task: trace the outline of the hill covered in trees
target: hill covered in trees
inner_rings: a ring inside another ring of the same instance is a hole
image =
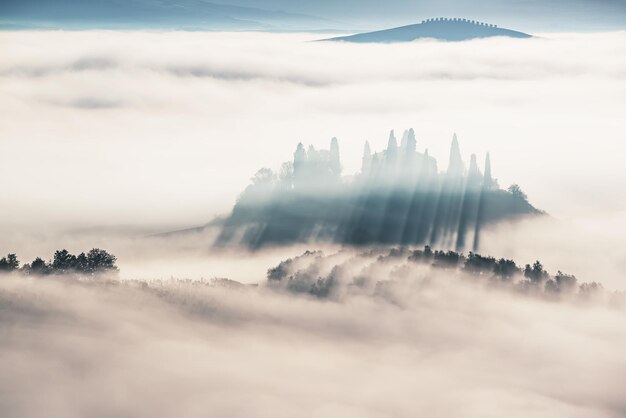
[[[221,233],[216,242],[216,246],[243,245],[253,249],[269,245],[283,245],[308,241],[361,245],[379,244],[428,245],[460,251],[468,248],[479,250],[481,229],[488,224],[542,213],[531,205],[518,185],[513,185],[506,190],[501,189],[492,174],[489,154],[485,156],[484,171],[479,169],[476,156],[472,154],[468,168],[463,162],[456,134],[452,141],[447,171],[439,172],[437,161],[426,151],[418,152],[415,132],[411,129],[404,132],[399,145],[393,130],[390,134],[387,149],[373,154],[367,142],[364,148],[361,171],[353,177],[342,177],[338,139],[333,138],[329,150],[318,150],[298,144],[293,161],[284,163],[278,173],[266,168],[259,170],[252,179],[252,184],[243,192],[231,213],[223,222]]]
[[[327,255],[320,251],[308,251],[297,257],[287,259],[267,271],[267,282],[270,287],[323,298],[330,297],[340,297],[348,293],[370,293],[383,296],[388,287],[398,285],[395,281],[405,282],[409,284],[452,277],[467,278],[473,281],[479,280],[493,285],[522,293],[548,297],[577,296],[584,299],[597,296],[603,292],[603,287],[599,282],[579,283],[576,276],[559,271],[552,276],[537,259],[533,264],[518,266],[514,260],[485,256],[472,252],[467,255],[453,251],[433,250],[428,245],[422,249],[416,250],[402,247],[374,249],[359,253],[350,253],[347,257],[340,254]],[[623,303],[623,293],[618,293],[616,297]]]
[[[499,37],[522,38],[531,38],[532,36],[522,32],[501,28],[496,25],[462,18],[442,18],[426,19],[418,24],[409,25],[390,29],[332,38],[327,41],[338,41],[356,43],[383,43],[408,42],[423,38],[447,41],[461,41],[482,38]]]

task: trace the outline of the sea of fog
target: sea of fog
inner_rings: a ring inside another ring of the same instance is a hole
[[[113,281],[84,278],[0,276],[0,415],[10,417],[212,416],[331,417],[620,417],[626,414],[623,392],[626,340],[623,294],[626,284],[626,193],[626,141],[626,38],[623,33],[548,34],[529,40],[492,39],[446,44],[427,40],[399,45],[357,45],[314,42],[320,35],[149,31],[0,31],[0,180],[0,257],[15,252],[23,264],[65,248],[74,253],[102,247],[117,256],[120,275]],[[219,230],[214,227],[178,234],[159,234],[201,225],[229,212],[256,170],[291,160],[298,141],[326,149],[332,136],[339,138],[344,175],[358,171],[365,139],[375,151],[385,148],[389,130],[414,127],[420,153],[426,149],[445,166],[453,132],[457,132],[464,160],[490,152],[493,172],[502,187],[519,183],[532,204],[550,216],[494,226],[483,232],[480,253],[513,259],[520,265],[540,260],[552,275],[561,270],[585,282],[601,282],[607,291],[597,298],[538,295],[452,273],[366,259],[359,268],[341,270],[345,280],[371,284],[364,290],[319,298],[267,287],[266,270],[307,250],[322,250],[329,256],[320,268],[328,273],[353,250],[318,242],[249,252],[239,248],[216,250],[212,244]]]
[[[452,133],[457,132],[465,162],[473,152],[483,161],[486,151],[491,153],[493,173],[503,187],[518,182],[534,205],[562,219],[615,217],[626,212],[626,168],[624,164],[626,124],[626,38],[622,32],[590,34],[546,34],[530,40],[491,39],[454,43],[427,41],[386,45],[365,45],[312,42],[327,35],[250,33],[59,31],[1,32],[0,37],[3,53],[0,62],[0,135],[2,142],[0,177],[6,179],[0,200],[3,210],[2,229],[52,225],[138,225],[158,228],[164,224],[183,226],[200,224],[228,211],[251,177],[260,167],[278,168],[283,161],[291,160],[298,142],[326,149],[333,135],[338,138],[345,175],[359,170],[364,141],[368,140],[375,152],[386,147],[389,130],[415,129],[419,152],[427,148],[445,169]]]
[[[430,268],[400,259],[380,259],[376,254],[359,256],[345,251],[322,256],[315,253],[298,260],[294,272],[300,278],[332,275],[342,284],[326,298],[316,298],[264,283],[254,287],[223,281],[111,281],[83,279],[4,277],[0,287],[0,361],[3,371],[0,381],[0,411],[3,416],[20,417],[149,416],[308,417],[412,417],[419,415],[446,417],[622,417],[626,411],[626,402],[623,396],[626,300],[623,294],[553,295],[443,269]]]
[[[493,39],[454,43],[427,41],[388,45],[361,45],[312,42],[321,35],[299,34],[170,32],[155,31],[3,31],[0,35],[4,55],[0,63],[0,139],[0,178],[5,179],[1,195],[0,250],[18,253],[23,263],[37,256],[49,258],[55,249],[66,248],[77,253],[99,245],[118,255],[124,278],[236,276],[236,280],[257,281],[269,264],[265,259],[242,275],[221,255],[211,257],[211,239],[191,236],[157,242],[143,238],[158,233],[205,224],[217,215],[226,215],[259,167],[278,168],[283,161],[291,160],[298,141],[327,149],[331,137],[338,136],[344,175],[358,171],[364,140],[368,140],[375,151],[385,148],[389,129],[415,128],[418,152],[427,148],[445,169],[452,133],[457,131],[465,161],[475,152],[481,161],[489,150],[494,174],[503,188],[518,182],[534,206],[548,212],[554,221],[499,226],[483,244],[482,252],[526,263],[540,258],[551,270],[561,269],[623,289],[622,273],[626,267],[626,252],[621,242],[626,230],[626,167],[624,163],[626,122],[626,42],[623,33],[548,34],[529,40]],[[268,262],[298,253],[300,248],[276,253]],[[243,257],[253,264],[256,257]]]

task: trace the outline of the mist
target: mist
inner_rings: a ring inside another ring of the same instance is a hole
[[[598,299],[548,298],[519,292],[445,270],[378,258],[378,254],[343,251],[300,257],[290,273],[326,276],[332,273],[345,284],[327,298],[306,296],[262,283],[256,288],[225,281],[189,281],[115,282],[65,279],[3,278],[0,293],[2,345],[0,363],[4,371],[0,380],[0,410],[6,416],[59,417],[149,415],[156,416],[245,416],[366,417],[431,415],[481,417],[619,417],[626,411],[621,382],[626,369],[622,354],[626,345],[623,296],[608,293]]]
[[[375,150],[384,147],[390,129],[415,128],[418,151],[428,148],[431,155],[444,160],[453,131],[459,135],[464,159],[490,151],[500,185],[519,183],[537,207],[562,218],[588,213],[625,211],[626,199],[613,191],[624,188],[623,144],[624,82],[626,45],[623,34],[551,35],[531,40],[494,39],[448,44],[426,41],[400,45],[355,45],[315,43],[316,35],[301,34],[59,31],[55,32],[2,32],[0,38],[4,52],[0,68],[2,154],[0,158],[0,175],[7,180],[2,197],[3,229],[53,224],[57,227],[131,225],[159,230],[202,224],[228,211],[259,167],[274,167],[290,159],[298,141],[321,147],[334,135],[341,141],[345,174],[358,171],[363,140],[369,140]]]
[[[65,247],[77,253],[98,246],[118,255],[123,278],[226,277],[248,282],[257,280],[269,263],[302,250],[302,246],[273,253],[268,259],[244,256],[250,267],[241,271],[210,252],[214,234],[154,239],[153,234],[203,225],[215,217],[228,214],[255,172],[262,167],[277,169],[283,161],[291,160],[298,141],[324,149],[332,137],[340,138],[343,175],[356,174],[361,164],[362,146],[366,139],[375,150],[385,148],[390,129],[415,128],[418,150],[445,162],[453,132],[458,133],[462,156],[491,154],[494,174],[502,188],[517,182],[536,208],[546,211],[555,221],[496,226],[483,243],[485,253],[531,261],[539,258],[551,268],[561,268],[621,290],[626,259],[621,241],[626,229],[625,167],[623,163],[626,104],[626,44],[623,33],[583,34],[546,34],[530,40],[494,39],[455,43],[423,41],[399,45],[367,45],[316,43],[316,34],[210,33],[141,31],[25,32],[0,32],[3,55],[0,65],[0,144],[0,176],[3,182],[0,249],[18,254],[23,263]],[[228,260],[237,260],[241,253],[234,251]],[[324,246],[314,243],[304,247],[316,249]]]
[[[66,2],[41,10],[38,1],[6,3],[17,14],[0,20],[0,27],[32,27],[49,12],[87,30],[0,31],[0,369],[0,416],[25,418],[122,417],[444,417],[618,418],[626,415],[624,392],[626,336],[626,164],[626,32],[621,31],[626,9],[615,0],[481,1],[477,3],[449,0],[430,5],[420,1],[293,2],[232,0],[259,10],[184,1],[174,4],[151,0],[117,6],[106,2]],[[373,29],[450,15],[485,21],[533,34],[531,39],[493,38],[459,42],[427,40],[393,44],[317,42],[343,33],[214,32],[141,29],[156,24],[154,11],[165,24],[173,18],[221,28],[297,28],[312,22],[327,27]],[[137,30],[94,30],[93,12],[111,25],[124,24]],[[568,33],[572,28],[607,32]]]

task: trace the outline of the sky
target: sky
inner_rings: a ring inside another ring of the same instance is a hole
[[[283,30],[326,30],[331,29],[351,31],[383,28],[419,22],[423,19],[442,16],[459,17],[483,21],[522,31],[556,32],[563,31],[595,31],[623,29],[626,18],[626,4],[620,0],[442,0],[434,2],[427,0],[398,0],[383,2],[373,0],[319,1],[293,0],[218,0],[214,2],[195,0],[178,0],[174,2],[167,0],[56,0],[53,6],[47,0],[5,0],[0,6],[0,27],[48,27],[83,28],[122,27],[138,29],[147,28],[191,28],[203,30],[219,30],[229,27],[236,30],[248,29]],[[251,8],[244,11],[240,6]]]
[[[221,3],[285,10],[322,16],[354,24],[381,26],[417,22],[424,18],[440,16],[461,17],[481,20],[490,19],[499,24],[521,26],[521,30],[559,31],[566,28],[570,30],[577,29],[597,30],[608,27],[623,28],[626,16],[626,4],[619,0],[442,0],[435,2],[424,0],[398,0],[387,2],[372,0],[355,0],[341,1],[321,0],[313,2],[304,0],[223,0]]]

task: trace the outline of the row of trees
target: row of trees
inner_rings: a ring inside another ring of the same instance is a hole
[[[419,262],[432,262],[433,267],[450,268],[457,268],[461,267],[463,271],[472,274],[486,276],[495,276],[504,279],[508,279],[521,274],[532,284],[545,285],[546,291],[552,291],[556,292],[574,290],[578,284],[575,276],[564,273],[559,270],[555,276],[551,277],[539,260],[535,261],[532,265],[527,264],[522,268],[517,266],[513,260],[501,258],[497,260],[493,257],[470,252],[467,257],[454,251],[433,251],[430,246],[425,246],[424,250],[415,250],[409,256],[409,260]]]
[[[23,274],[30,275],[69,274],[84,274],[93,275],[103,273],[108,273],[117,272],[118,268],[116,264],[117,258],[113,255],[102,249],[95,248],[86,253],[83,252],[78,255],[74,255],[64,249],[55,252],[52,260],[47,262],[39,257],[32,261],[21,266],[17,257],[14,253],[0,259],[0,272],[19,272]]]
[[[388,263],[394,266],[402,266],[404,262],[424,264],[434,269],[446,270],[452,274],[459,272],[488,281],[496,280],[506,284],[523,293],[553,295],[578,293],[582,298],[600,294],[603,289],[601,284],[595,282],[578,285],[576,277],[559,271],[553,276],[548,273],[540,261],[520,267],[512,260],[503,258],[497,259],[471,252],[467,255],[458,252],[433,250],[429,245],[419,250],[412,250],[406,247],[392,248],[384,252],[377,248],[360,253],[359,257],[370,260],[374,258],[376,263]],[[341,286],[365,288],[375,280],[378,286],[382,286],[389,281],[378,277],[377,269],[372,269],[373,263],[356,276],[352,275],[353,269],[349,264],[336,264],[327,275],[320,272],[328,269],[328,260],[321,251],[307,251],[300,256],[285,260],[267,271],[268,283],[273,286],[281,286],[289,291],[297,293],[307,293],[319,297],[328,297],[337,288]],[[391,277],[401,277],[411,273],[411,269],[400,268],[393,271]]]

